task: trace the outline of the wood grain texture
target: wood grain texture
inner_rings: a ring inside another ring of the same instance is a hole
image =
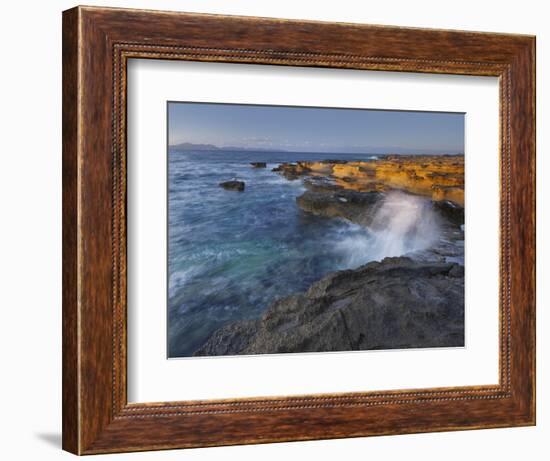
[[[78,173],[77,167],[78,153],[77,139],[78,134],[78,10],[71,10],[63,16],[62,74],[63,97],[62,136],[62,241],[62,328],[63,332],[62,343],[62,399],[63,403],[62,434],[62,444],[64,449],[73,452],[79,452],[79,414],[78,410],[79,390],[78,372],[79,368],[78,353],[78,259],[77,239],[78,215],[77,193]]]
[[[63,448],[80,454],[313,439],[529,425],[535,422],[535,226],[534,37],[525,36],[328,23],[84,7],[78,7],[63,14]],[[499,385],[490,386],[226,400],[127,404],[126,392],[126,62],[134,58],[223,62],[499,76],[500,80],[501,245]]]

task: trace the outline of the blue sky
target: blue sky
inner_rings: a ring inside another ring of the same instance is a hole
[[[168,107],[169,145],[185,142],[201,144],[213,144],[219,147],[240,147],[294,151],[325,152],[419,153],[464,153],[464,113],[454,113],[374,110],[226,104],[189,103],[169,102]]]

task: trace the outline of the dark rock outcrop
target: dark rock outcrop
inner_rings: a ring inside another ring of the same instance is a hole
[[[398,257],[370,263],[356,269],[332,273],[311,286],[307,292],[294,295],[275,301],[258,320],[243,321],[227,325],[216,331],[202,347],[194,353],[198,356],[214,355],[261,354],[435,347],[459,347],[464,345],[464,268],[460,264],[440,262],[418,262],[406,257]]]
[[[367,226],[371,223],[374,213],[385,196],[385,192],[356,192],[351,190],[343,189],[323,176],[305,179],[304,184],[308,190],[296,199],[297,204],[302,210],[319,216],[330,217],[340,217],[361,225]],[[464,208],[450,201],[431,201],[431,206],[436,213],[453,226],[459,227],[464,224]]]
[[[266,162],[252,162],[249,164],[255,168],[266,168],[267,165]]]
[[[446,200],[442,201],[437,201],[431,202],[435,210],[446,219],[453,224],[459,226],[464,224],[465,220],[464,212],[464,208],[449,201]]]
[[[368,225],[372,218],[376,207],[375,206],[382,198],[384,194],[377,192],[357,192],[349,190],[340,189],[333,192],[316,192],[308,190],[295,199],[301,209],[319,216],[330,217],[339,217],[344,218],[361,225]]]
[[[245,187],[245,181],[232,180],[230,181],[226,181],[219,184],[219,186],[225,188],[223,189],[238,191],[244,191]]]
[[[294,163],[283,163],[276,167],[271,170],[277,172],[289,180],[294,180],[299,179],[302,175],[307,174],[311,171],[310,167],[304,162],[298,162]]]

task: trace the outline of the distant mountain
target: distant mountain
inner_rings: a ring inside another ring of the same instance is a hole
[[[185,142],[169,146],[171,149],[181,151],[235,151],[258,152],[284,152],[283,150],[279,149],[258,148],[242,147],[233,146],[221,147],[211,144],[202,144]]]
[[[176,144],[174,145],[170,145],[170,148],[177,150],[198,150],[211,151],[220,150],[217,146],[210,144],[198,144],[185,142],[183,143]]]

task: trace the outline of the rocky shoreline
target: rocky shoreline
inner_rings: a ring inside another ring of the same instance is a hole
[[[297,206],[305,212],[329,218],[339,218],[367,227],[371,226],[380,208],[391,194],[399,193],[424,198],[425,206],[437,215],[440,237],[434,244],[419,251],[398,257],[390,257],[352,269],[332,273],[315,283],[304,293],[295,294],[275,301],[266,310],[260,319],[235,322],[219,329],[193,354],[197,356],[215,355],[267,354],[289,352],[341,351],[402,348],[453,347],[464,346],[464,228],[464,157],[446,156],[388,156],[366,162],[331,161],[283,163],[272,170],[290,180],[302,180],[307,190],[296,199]]]
[[[233,323],[216,331],[194,356],[286,353],[293,352],[337,351],[464,346],[464,268],[457,263],[417,262],[405,257],[385,259],[381,262],[372,262],[356,269],[332,273],[311,286],[307,292],[293,295],[276,301],[268,308],[260,319]]]

